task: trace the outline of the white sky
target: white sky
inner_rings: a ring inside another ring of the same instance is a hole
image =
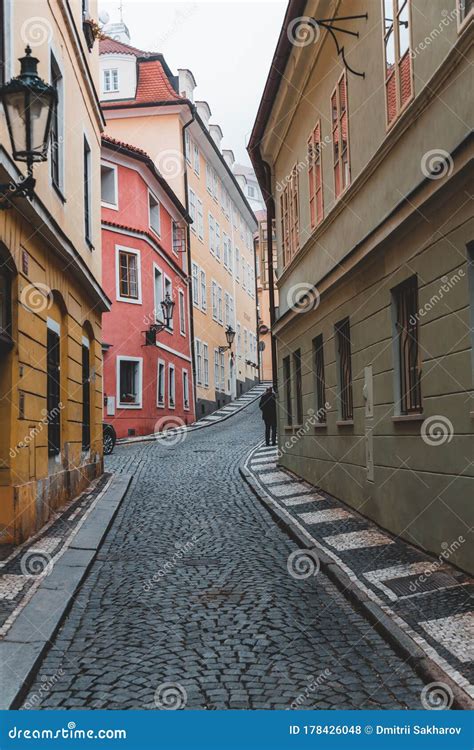
[[[123,0],[123,18],[130,31],[132,44],[147,51],[161,52],[175,75],[179,67],[192,70],[197,83],[194,99],[207,101],[213,114],[210,121],[220,125],[224,134],[223,147],[233,149],[237,162],[249,164],[246,147],[254,121],[280,30],[286,6],[286,0],[213,0],[207,1],[179,0],[175,2],[160,0]],[[100,11],[108,11],[111,22],[118,21],[120,0],[99,0]]]

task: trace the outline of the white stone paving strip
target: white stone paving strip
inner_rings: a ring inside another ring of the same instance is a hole
[[[282,471],[270,471],[264,474],[260,477],[262,481],[267,484],[271,484],[285,482],[290,482],[294,480]]]
[[[299,518],[308,524],[316,524],[330,522],[336,520],[344,519],[353,517],[351,513],[342,509],[326,509],[328,510],[306,512],[299,514]]]
[[[31,576],[8,574],[4,574],[0,580],[0,600],[12,600],[23,588]]]
[[[325,542],[337,550],[342,551],[392,544],[393,540],[378,531],[367,530],[367,531],[352,532],[339,534],[323,538]]]
[[[271,486],[271,491],[275,496],[279,498],[284,497],[290,497],[294,495],[301,494],[305,492],[308,492],[310,488],[304,484],[296,482],[291,482],[290,484],[274,485]]]
[[[429,635],[457,658],[460,662],[465,663],[474,660],[474,611],[464,613],[460,613],[450,616],[433,620],[423,621],[419,623]]]
[[[391,589],[383,585],[383,581],[415,575],[423,575],[430,567],[431,563],[428,559],[426,562],[422,562],[409,564],[402,564],[365,572],[363,574],[366,579],[383,591],[386,596],[393,601],[399,598]],[[435,570],[438,572],[448,566],[441,566]]]
[[[293,497],[289,498],[282,498],[280,501],[287,507],[291,507],[304,504],[309,503],[317,502],[325,499],[321,495],[317,494],[311,494],[300,496]]]
[[[63,537],[44,537],[34,544],[29,547],[28,552],[44,552],[50,554],[63,542]]]

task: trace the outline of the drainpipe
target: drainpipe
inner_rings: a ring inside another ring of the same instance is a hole
[[[258,289],[257,266],[257,239],[255,236],[253,239],[254,261],[254,280],[256,307],[256,323],[257,321],[256,330],[257,354],[258,376],[258,381],[260,384],[261,380],[260,355],[259,345],[260,343],[259,324],[259,308],[260,308],[258,296]]]
[[[267,252],[268,260],[269,294],[270,317],[271,337],[272,382],[275,392],[277,389],[277,364],[276,341],[273,331],[276,320],[275,306],[274,283],[273,250],[273,224],[275,217],[275,206],[272,193],[271,178],[271,169],[267,162],[260,160],[265,172],[265,187],[264,196],[267,212]]]
[[[193,378],[193,389],[195,413],[195,419],[198,420],[197,407],[197,393],[196,368],[194,338],[194,312],[192,281],[191,235],[190,232],[190,224],[187,222],[186,231],[186,239],[188,251],[187,255],[188,265],[188,291],[189,313],[190,328],[191,350],[191,359]],[[184,180],[185,202],[186,211],[189,215],[189,206],[188,183],[186,154],[185,131],[195,120],[195,110],[193,105],[189,104],[191,115],[191,119],[182,127],[182,150],[184,162]]]

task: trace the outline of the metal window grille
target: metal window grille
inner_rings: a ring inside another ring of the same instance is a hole
[[[342,420],[353,420],[353,414],[352,372],[351,357],[350,322],[348,318],[337,324],[336,331],[339,360],[339,378],[340,390],[339,394],[340,404],[340,414]]]
[[[319,411],[324,409],[325,401],[325,380],[324,361],[323,338],[322,334],[315,338],[314,343],[314,360],[315,368],[316,390],[316,395],[318,415],[317,416],[319,422],[325,422],[326,418],[325,411]]]
[[[419,362],[418,324],[418,293],[416,277],[412,277],[397,287],[394,291],[397,315],[397,327],[400,387],[400,410],[403,415],[422,411],[421,384],[421,372]]]
[[[52,456],[60,454],[60,355],[60,342],[59,335],[54,331],[48,328],[47,333],[47,402],[48,424],[48,455]]]
[[[88,347],[84,345],[82,347],[82,393],[83,397],[82,412],[82,450],[84,451],[89,450],[90,446],[91,423],[90,414],[90,352]]]

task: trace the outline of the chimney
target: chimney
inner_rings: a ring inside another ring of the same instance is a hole
[[[191,71],[187,69],[178,69],[179,85],[179,92],[180,96],[194,102],[194,90],[196,87],[196,82],[193,75]]]
[[[199,116],[202,120],[206,128],[209,129],[209,120],[212,114],[209,106],[206,101],[196,101],[195,103],[197,111]]]
[[[219,149],[221,151],[221,142],[223,138],[223,134],[221,129],[219,125],[215,124],[209,124],[209,131],[211,136]]]
[[[222,149],[222,154],[228,166],[232,169],[232,167],[235,161],[234,152],[230,149],[224,149],[223,151]]]

